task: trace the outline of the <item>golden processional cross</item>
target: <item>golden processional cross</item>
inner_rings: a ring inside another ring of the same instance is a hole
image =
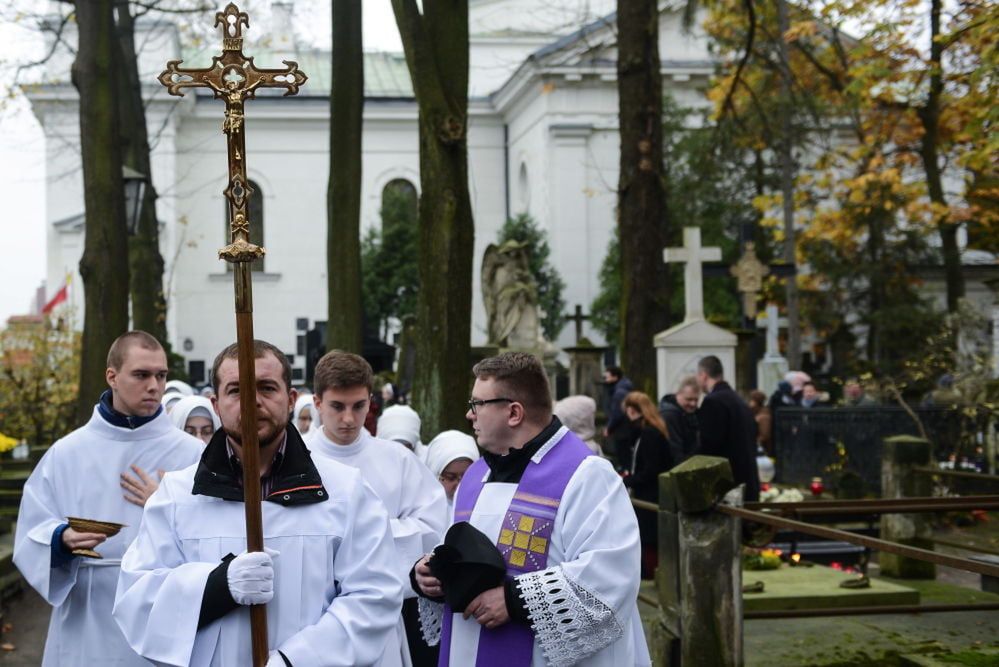
[[[219,257],[233,264],[241,414],[243,485],[248,551],[264,551],[262,528],[256,408],[255,356],[253,347],[252,290],[250,263],[264,255],[264,249],[251,243],[248,204],[252,191],[246,177],[244,103],[262,88],[286,88],[285,96],[296,94],[307,78],[293,61],[284,61],[284,69],[257,69],[252,57],[244,56],[242,30],[249,27],[248,15],[230,2],[215,18],[215,27],[223,27],[223,48],[221,56],[214,56],[210,67],[199,69],[180,68],[180,60],[169,61],[158,79],[172,95],[182,96],[184,88],[208,88],[225,103],[225,116],[222,129],[227,138],[229,179],[224,195],[228,203],[231,242],[219,251]],[[250,609],[254,667],[263,667],[268,658],[266,607],[254,604]]]

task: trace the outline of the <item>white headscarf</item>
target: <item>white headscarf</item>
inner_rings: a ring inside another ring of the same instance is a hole
[[[314,396],[310,393],[303,393],[298,396],[293,411],[292,418],[292,422],[298,429],[298,419],[303,409],[308,409],[312,416],[312,420],[309,429],[306,433],[301,433],[302,437],[312,433],[321,427],[319,412],[314,403]]]
[[[171,380],[165,383],[165,394],[178,393],[183,396],[193,396],[195,393],[194,389],[188,384],[179,380]]]
[[[171,414],[175,404],[185,397],[184,395],[176,391],[172,391],[172,392],[164,394],[161,399],[161,403],[165,411],[169,414]]]
[[[385,409],[380,416],[377,423],[377,436],[382,439],[403,441],[414,448],[420,443],[421,420],[417,412],[408,406],[402,405],[394,405]]]
[[[596,432],[595,421],[596,403],[593,398],[583,395],[576,395],[567,397],[558,401],[553,408],[553,412],[565,426],[587,444],[594,453],[600,454],[600,448],[594,440]]]
[[[176,427],[182,430],[185,428],[187,420],[191,416],[191,412],[198,408],[207,410],[207,415],[200,413],[194,416],[208,416],[211,420],[216,431],[221,428],[221,421],[213,408],[210,400],[201,396],[186,396],[179,399],[174,405],[170,413],[170,417]]]
[[[427,465],[434,477],[438,478],[449,464],[458,459],[466,458],[476,462],[480,457],[478,448],[473,437],[456,430],[447,430],[438,435],[428,444]]]

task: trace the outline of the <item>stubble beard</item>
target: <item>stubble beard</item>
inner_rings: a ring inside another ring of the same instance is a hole
[[[276,443],[283,434],[284,429],[279,426],[273,423],[273,431],[263,437],[258,435],[258,449],[264,449]],[[228,437],[237,445],[242,448],[243,442],[241,431],[232,429],[224,425],[222,425]]]

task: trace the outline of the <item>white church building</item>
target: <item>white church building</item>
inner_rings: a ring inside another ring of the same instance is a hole
[[[566,282],[565,302],[588,308],[599,288],[597,275],[615,224],[618,151],[614,0],[548,2],[544,0],[470,0],[469,182],[476,232],[472,345],[488,342],[478,274],[483,254],[508,216],[529,212],[548,234],[554,264]],[[296,39],[292,3],[272,3],[269,26],[252,20],[244,49],[264,68],[295,59],[310,79],[296,97],[261,97],[247,104],[247,174],[262,198],[263,244],[267,251],[262,270],[254,273],[255,334],[286,350],[299,370],[304,362],[300,336],[317,321],[327,321],[325,240],[330,78],[330,55]],[[169,96],[155,78],[168,59],[183,58],[185,67],[204,67],[220,49],[219,39],[206,40],[193,50],[171,23],[139,22],[140,68],[146,86],[147,124],[153,146],[153,183],[157,190],[170,339],[187,360],[196,382],[219,350],[234,339],[231,274],[216,255],[228,235],[222,191],[227,179],[225,139],[221,132],[222,104],[204,90],[178,98]],[[83,187],[79,148],[78,96],[68,77],[73,56],[60,46],[48,66],[45,84],[28,91],[32,107],[45,133],[47,157],[47,285],[58,286],[75,271],[83,250]],[[382,191],[400,178],[419,188],[417,110],[403,54],[366,51],[361,230],[379,225]],[[713,69],[704,39],[682,31],[678,12],[662,16],[660,51],[665,88],[684,105],[705,104],[702,92]],[[83,304],[82,280],[73,279],[71,303]],[[575,339],[571,325],[556,343],[569,346]],[[601,336],[584,326],[584,333],[599,342]]]
[[[528,212],[547,233],[554,264],[566,282],[565,302],[587,309],[599,290],[598,273],[614,228],[619,154],[615,0],[470,0],[469,185],[476,229],[472,345],[486,344],[486,318],[479,283],[482,255],[508,217]],[[260,68],[278,66],[282,60],[295,60],[310,79],[295,97],[261,96],[247,104],[247,174],[258,194],[266,256],[254,277],[255,334],[279,346],[291,356],[297,379],[303,378],[305,332],[328,318],[326,290],[326,199],[329,159],[330,53],[298,40],[293,26],[300,20],[291,2],[274,2],[267,17],[252,19],[244,48]],[[169,334],[173,347],[187,358],[193,382],[205,381],[213,357],[235,337],[231,273],[215,254],[227,241],[226,208],[221,194],[227,179],[222,104],[203,89],[180,98],[170,96],[155,79],[169,59],[182,58],[186,67],[206,67],[221,48],[220,39],[205,32],[197,47],[170,22],[139,21],[140,66],[147,100],[147,125],[153,146],[153,183],[157,191]],[[83,289],[76,271],[83,248],[83,188],[79,145],[78,97],[69,77],[73,54],[57,44],[43,83],[27,92],[46,139],[47,283],[51,294],[72,273],[72,301],[82,317]],[[361,226],[363,231],[381,224],[380,207],[384,188],[400,178],[419,190],[417,107],[402,53],[366,52]],[[664,90],[687,108],[708,104],[703,93],[715,68],[701,29],[682,30],[679,11],[665,10],[660,21],[660,48]],[[563,348],[574,343],[574,327],[566,326],[556,344]],[[603,338],[586,325],[583,333],[599,344]],[[71,28],[61,36],[67,44],[76,41]]]

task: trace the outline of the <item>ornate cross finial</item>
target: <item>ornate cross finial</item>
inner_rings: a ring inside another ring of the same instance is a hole
[[[744,253],[737,263],[730,270],[731,275],[737,279],[737,289],[742,294],[743,302],[743,311],[746,318],[755,318],[757,311],[757,300],[763,286],[763,280],[770,272],[770,268],[761,262],[756,255],[754,242],[748,240],[745,245]]]
[[[229,3],[224,10],[217,13],[214,26],[222,28],[223,51],[221,55],[213,56],[211,67],[195,69],[180,67],[182,60],[170,60],[158,78],[171,95],[184,96],[184,88],[209,88],[216,98],[225,101],[225,116],[221,130],[227,135],[229,178],[224,194],[229,203],[231,243],[219,252],[220,257],[230,262],[251,262],[264,254],[264,249],[251,243],[249,237],[250,223],[248,205],[252,191],[246,178],[244,120],[244,104],[247,99],[253,99],[258,88],[285,88],[285,96],[296,94],[308,78],[295,61],[283,61],[284,68],[265,69],[255,67],[252,57],[245,56],[242,51],[243,29],[249,27],[249,17],[233,3]]]

